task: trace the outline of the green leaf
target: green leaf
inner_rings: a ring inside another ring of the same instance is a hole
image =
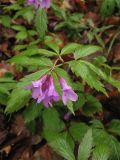
[[[120,120],[114,119],[109,123],[108,130],[110,132],[115,133],[120,136]]]
[[[26,28],[24,26],[20,25],[12,25],[12,27],[11,28],[17,31],[26,31]]]
[[[33,56],[37,54],[38,54],[39,49],[38,46],[34,45],[30,45],[32,46],[28,46],[26,50],[22,51],[20,55],[23,56]]]
[[[45,35],[45,34],[47,31],[47,24],[48,22],[46,13],[44,9],[38,8],[40,9],[37,9],[36,13],[35,22],[35,26],[37,30],[37,32],[38,32],[40,37],[43,39]]]
[[[74,106],[73,106],[75,111],[76,110],[77,110],[81,108],[81,106],[82,108],[86,101],[85,96],[85,95],[81,93],[78,93],[78,99],[75,103],[74,101]]]
[[[31,121],[28,123],[26,123],[26,126],[32,135],[35,135],[36,131],[36,121],[34,120],[32,121]]]
[[[32,36],[36,36],[37,34],[37,32],[33,30],[28,30],[28,35]]]
[[[11,83],[15,83],[16,81],[11,78],[1,77],[0,79],[0,83],[3,83],[1,82],[5,83],[6,82]]]
[[[34,17],[33,6],[27,6],[20,9],[20,10],[16,12],[15,16],[12,18],[15,19],[19,17],[19,16],[24,18],[25,19],[30,23],[33,19]]]
[[[104,0],[102,3],[101,10],[102,11],[100,11],[102,16],[109,16],[114,12],[115,6],[115,0]]]
[[[60,84],[59,79],[55,72],[54,71],[52,72],[51,73],[52,78],[53,76],[55,88],[59,95],[62,96],[62,90]]]
[[[84,135],[87,131],[88,130],[88,126],[84,123],[80,122],[81,123],[76,122],[72,122],[70,127],[69,130],[70,134],[74,139],[75,141],[79,141],[80,142],[84,136]]]
[[[67,101],[67,108],[71,111],[73,115],[75,115],[73,105],[72,101]]]
[[[16,36],[17,41],[18,40],[22,40],[26,39],[28,35],[27,31],[21,31],[17,33]]]
[[[44,49],[39,49],[38,46],[33,45],[31,46],[24,51],[20,53],[23,55],[28,56],[41,55],[48,57],[52,57],[57,55],[55,52]]]
[[[99,144],[101,145],[96,146],[93,152],[93,156],[92,160],[108,160],[108,159],[110,155],[110,149],[107,145]]]
[[[98,67],[89,62],[85,61],[81,61],[83,60],[80,61],[87,65],[90,69],[100,77],[102,77],[100,78],[111,84],[115,87],[120,91],[120,82],[119,81],[112,78],[111,75],[108,75],[104,72],[106,71],[103,71]]]
[[[25,18],[29,23],[33,20],[34,16],[34,13],[32,8],[31,7],[30,5],[27,9],[26,7],[22,9],[25,9],[23,11],[23,15],[22,13],[23,18]]]
[[[28,101],[29,101],[30,97],[30,91],[24,89],[18,88],[17,88],[13,90],[9,98],[6,109],[5,110],[6,113],[10,113],[18,111],[20,109],[25,106]]]
[[[43,133],[44,137],[50,142],[53,140],[55,135],[61,132],[64,128],[65,127],[63,122],[60,120],[58,112],[53,108],[48,108],[47,110],[45,109],[43,113],[43,126],[44,124]]]
[[[110,151],[110,160],[119,160],[120,158],[120,144],[115,137],[112,136],[106,132],[102,129],[93,129],[93,134],[94,142],[95,146],[104,145],[109,147]]]
[[[62,49],[60,54],[63,55],[69,54],[74,52],[76,49],[77,48],[81,45],[77,43],[71,43],[69,44],[68,44]]]
[[[66,14],[65,10],[61,8],[57,5],[56,4],[52,4],[52,6],[51,7],[54,12],[55,15],[60,18],[65,19],[66,18]]]
[[[62,138],[62,137],[58,135],[58,136],[55,137],[57,138],[53,139],[55,140],[48,144],[54,149],[54,150],[66,159],[69,160],[75,160],[74,153],[70,145],[65,138]]]
[[[48,57],[52,57],[57,55],[55,52],[44,49],[39,49],[38,52],[40,54]]]
[[[26,45],[16,45],[14,48],[15,52],[17,50],[22,50],[26,48],[28,46]]]
[[[92,126],[92,128],[100,129],[104,129],[104,126],[101,121],[100,121],[96,119],[92,119],[94,120],[90,121],[90,123]]]
[[[18,3],[14,3],[10,5],[6,5],[8,6],[4,7],[4,10],[10,11],[11,10],[20,10],[22,8]]]
[[[75,59],[77,59],[90,55],[94,53],[102,50],[102,48],[98,46],[92,45],[82,45],[76,49],[74,55]]]
[[[88,159],[90,156],[92,149],[93,144],[92,131],[93,130],[89,129],[82,140],[82,141],[79,147],[78,152],[78,160],[88,160]]]
[[[1,83],[0,85],[0,92],[5,94],[9,95],[9,92],[7,88],[5,87],[7,86],[3,86]]]
[[[83,109],[83,113],[88,116],[93,116],[94,113],[102,111],[102,104],[98,101],[100,100],[98,100],[93,96],[90,94],[86,94],[85,98],[86,96],[86,102],[82,109]]]
[[[45,43],[47,46],[58,54],[59,54],[59,51],[60,49],[57,43],[53,42],[55,43],[51,42],[45,42]]]
[[[80,60],[78,61],[74,61],[69,63],[72,71],[78,76],[81,76],[82,79],[86,81],[88,85],[89,85],[93,88],[94,88],[98,91],[100,91],[104,93],[105,95],[106,93],[106,92],[104,88],[104,85],[99,81],[98,76],[92,69],[91,71],[91,68],[84,63],[84,62]]]
[[[23,78],[21,80],[17,85],[19,87],[23,88],[28,85],[33,81],[36,80],[48,72],[49,70],[50,69],[46,68],[41,70],[26,76]]]
[[[7,104],[8,99],[8,95],[0,92],[0,104],[5,105]]]
[[[11,25],[11,17],[6,15],[1,17],[2,23],[5,27],[10,27]]]
[[[25,123],[28,123],[34,120],[39,116],[40,116],[41,111],[43,108],[43,106],[41,104],[33,103],[31,105],[27,107],[23,113],[23,118],[24,116]]]
[[[34,58],[36,57],[29,57],[21,55],[16,55],[18,56],[14,56],[14,57],[10,59],[10,62],[13,62],[17,64],[17,65],[26,66],[44,66],[42,67],[48,66],[52,66],[52,64],[51,60],[47,58],[38,57]]]
[[[70,86],[72,86],[72,82],[69,75],[64,69],[60,68],[56,67],[58,68],[55,68],[55,71],[59,76],[64,78]]]
[[[117,5],[118,9],[120,9],[120,0],[115,0]]]
[[[72,85],[74,90],[75,90],[81,93],[82,92],[84,92],[84,85],[81,83],[77,81],[78,82],[76,82]]]

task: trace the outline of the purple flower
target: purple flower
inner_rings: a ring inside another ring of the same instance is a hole
[[[65,106],[69,100],[73,101],[77,101],[78,97],[78,96],[67,83],[61,76],[59,79],[59,80],[62,90],[63,94],[62,95],[62,100],[64,104]]]
[[[40,0],[40,7],[43,8],[49,8],[51,3],[51,0]]]
[[[54,79],[48,74],[47,74],[37,81],[33,81],[31,85],[27,86],[26,89],[31,90],[32,90],[32,98],[37,100],[37,103],[41,103],[42,102],[45,106],[46,107],[50,106],[48,105],[52,106],[52,102],[54,101],[56,102],[60,100],[60,96],[59,95],[56,91],[54,85]]]
[[[33,6],[38,7],[39,3],[38,0],[29,0],[26,2],[30,5],[35,5]]]
[[[27,0],[27,3],[30,5],[34,5],[37,9],[40,5],[40,8],[49,8],[51,4],[51,0]]]

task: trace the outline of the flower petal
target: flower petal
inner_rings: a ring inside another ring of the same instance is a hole
[[[61,76],[59,79],[60,84],[62,89],[65,90],[71,89],[71,88],[67,83]]]
[[[39,96],[40,92],[39,88],[34,88],[32,91],[32,97],[33,99],[37,99]]]
[[[68,91],[68,96],[71,101],[77,101],[78,97],[78,96],[72,89]]]
[[[63,91],[62,99],[64,104],[65,105],[66,105],[68,100],[75,101],[77,101],[78,97],[78,95],[71,89],[69,90],[67,90]]]
[[[63,104],[66,105],[68,100],[68,97],[66,93],[67,92],[63,92],[62,97]]]
[[[40,0],[40,7],[43,8],[49,8],[51,3],[51,0]]]

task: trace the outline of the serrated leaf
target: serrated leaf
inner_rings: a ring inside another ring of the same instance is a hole
[[[6,113],[12,113],[17,111],[26,105],[27,102],[29,101],[31,93],[30,95],[30,91],[19,88],[17,88],[13,90],[11,94],[7,103],[7,106],[5,110]]]
[[[52,64],[51,60],[47,58],[37,57],[38,58],[33,57],[29,57],[21,55],[16,55],[18,56],[14,56],[14,57],[10,59],[10,62],[13,62],[17,64],[17,65],[26,66],[45,66],[43,67],[48,66],[52,66]]]
[[[95,97],[90,94],[86,94],[85,98],[86,96],[86,102],[82,109],[83,109],[83,113],[88,116],[93,116],[94,113],[102,111],[102,105],[99,101],[99,100],[95,98]]]
[[[58,54],[59,54],[59,51],[60,49],[57,43],[53,42],[55,43],[48,41],[50,42],[45,42],[45,43],[47,46]]]
[[[11,28],[17,31],[26,31],[26,28],[24,26],[20,25],[12,25],[12,27]]]
[[[49,108],[46,110],[44,110],[43,115],[43,126],[44,124],[43,133],[44,137],[46,138],[48,142],[54,141],[53,140],[57,134],[61,132],[63,130],[65,126],[63,122],[63,121],[60,120],[58,112],[53,108]]]
[[[108,130],[110,132],[115,133],[120,136],[120,120],[116,119],[114,119],[109,123]]]
[[[8,99],[8,95],[0,92],[0,104],[5,105],[7,104]]]
[[[58,68],[55,68],[55,71],[59,76],[64,78],[70,86],[72,86],[72,82],[69,75],[64,69],[60,68],[56,67]]]
[[[47,24],[48,22],[46,13],[44,9],[39,8],[38,10],[37,8],[35,20],[35,24],[37,31],[38,32],[40,37],[43,39],[45,35],[45,34],[47,31]]]
[[[72,101],[67,101],[67,108],[71,111],[73,115],[75,115],[73,105]]]
[[[11,10],[20,10],[22,8],[18,3],[14,3],[12,4],[5,7],[4,6],[4,10],[10,11]]]
[[[39,49],[38,52],[40,54],[48,57],[52,57],[57,55],[55,52],[44,49]]]
[[[103,49],[101,47],[93,45],[82,45],[76,49],[74,55],[75,59],[78,59],[92,54],[98,51],[101,51]]]
[[[19,87],[23,88],[29,84],[33,81],[38,79],[39,78],[43,75],[47,73],[49,70],[50,69],[46,68],[41,70],[26,76],[23,78],[21,80],[17,85]]]
[[[17,50],[22,50],[26,48],[28,46],[26,45],[16,45],[14,48],[15,52]]]
[[[38,55],[42,55],[48,57],[52,57],[57,55],[55,52],[44,49],[39,49],[37,46],[33,45],[29,48],[26,48],[28,49],[20,53],[23,55],[28,56]]]
[[[68,53],[73,53],[75,50],[77,48],[81,45],[77,43],[71,43],[67,45],[62,49],[60,54],[63,55],[70,54]]]
[[[70,66],[72,71],[78,76],[81,76],[83,80],[85,80],[88,84],[89,85],[93,88],[94,88],[98,91],[100,91],[104,93],[105,95],[106,93],[106,92],[104,88],[104,85],[100,82],[98,77],[95,72],[92,71],[89,66],[86,65],[83,61],[79,60],[80,61],[76,61],[70,62]]]
[[[38,46],[34,45],[27,47],[27,49],[21,52],[20,56],[29,56],[27,57],[32,56],[33,56],[37,54],[38,54],[38,50],[39,50]]]
[[[92,133],[92,129],[89,129],[82,140],[82,141],[79,147],[78,152],[78,160],[88,160],[88,159],[90,156],[92,150],[93,142]]]
[[[54,149],[54,150],[67,160],[75,160],[74,154],[72,148],[71,147],[65,138],[63,138],[58,135],[58,136],[55,137],[57,138],[53,139],[55,140],[48,144]]]
[[[110,160],[119,160],[120,158],[120,144],[115,137],[112,136],[106,132],[102,129],[93,129],[93,135],[95,147],[96,146],[102,145],[101,144],[106,146],[107,145],[109,147],[111,155],[110,158]]]
[[[110,148],[106,145],[101,144],[97,146],[96,146],[93,152],[93,155],[92,160],[108,160],[108,159],[110,155]]]
[[[92,119],[94,120],[90,121],[90,123],[92,126],[92,128],[100,129],[104,129],[104,126],[101,121],[100,121],[96,119]]]
[[[5,27],[10,27],[11,25],[11,17],[7,15],[1,17],[2,23]]]
[[[81,93],[78,93],[78,99],[75,103],[74,101],[74,107],[73,105],[75,111],[76,110],[77,110],[84,106],[85,102],[86,102],[85,95]]]
[[[25,19],[30,23],[34,16],[33,7],[31,6],[27,6],[22,8],[18,11],[17,11],[13,18],[14,19],[18,18],[20,16],[24,18]]]
[[[102,77],[100,78],[111,84],[115,87],[120,91],[120,82],[117,80],[111,77],[111,75],[108,75],[104,72],[106,71],[103,71],[98,67],[89,62],[85,61],[80,60],[82,61],[81,62],[85,64],[95,73],[100,77]]]
[[[53,108],[49,108],[46,110],[44,110],[43,114],[43,118],[44,128],[48,128],[50,130],[54,132],[59,132],[63,130],[64,128],[64,123],[60,120],[58,112]]]
[[[36,131],[36,121],[34,120],[32,121],[31,121],[28,123],[26,123],[26,126],[32,135],[35,135]]]
[[[1,84],[0,85],[0,92],[5,94],[9,95],[9,92],[7,88]]]
[[[70,134],[71,134],[75,141],[79,141],[80,142],[84,135],[87,131],[88,130],[88,126],[84,123],[80,122],[81,123],[76,122],[72,122],[70,127],[69,130]]]
[[[59,95],[62,96],[62,91],[59,81],[59,79],[55,72],[52,72],[51,75],[53,77],[54,81],[55,88]]]
[[[17,41],[18,40],[22,40],[26,39],[28,35],[27,31],[21,31],[17,33],[16,36]]]
[[[25,109],[23,113],[23,118],[24,116],[25,123],[28,123],[34,120],[39,116],[40,116],[41,111],[43,108],[43,106],[41,104],[33,103]]]
[[[16,81],[11,78],[1,77],[0,78],[0,83],[6,83],[4,82],[11,83],[15,83]]]
[[[102,2],[101,11],[100,11],[102,16],[109,16],[114,12],[115,6],[115,2],[116,4],[115,0],[105,0]]]

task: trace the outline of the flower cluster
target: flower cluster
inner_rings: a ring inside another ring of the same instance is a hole
[[[60,96],[59,95],[55,89],[54,83],[54,79],[49,75],[51,74],[46,74],[48,75],[45,75],[38,80],[37,81],[33,81],[32,84],[27,86],[26,89],[31,90],[32,92],[32,98],[38,101],[37,102],[37,103],[41,103],[41,102],[43,103],[45,107],[49,107],[49,105],[52,106],[53,101],[58,102],[60,100]],[[59,78],[60,85],[62,89],[62,100],[65,106],[69,100],[74,101],[76,101],[78,98],[77,94],[72,90],[72,89],[62,77]]]
[[[49,8],[51,3],[51,0],[27,0],[27,3],[30,5],[34,5],[37,9],[38,7],[43,8]]]

